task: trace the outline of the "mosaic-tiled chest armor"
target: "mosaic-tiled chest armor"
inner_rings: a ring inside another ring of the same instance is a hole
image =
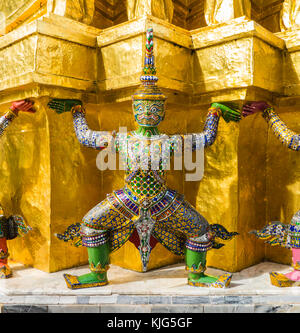
[[[63,235],[57,235],[60,239],[71,241],[78,246],[82,244],[88,248],[91,273],[80,277],[64,275],[69,288],[79,288],[99,286],[107,283],[106,271],[108,267],[108,258],[100,254],[102,250],[106,254],[119,248],[129,239],[134,243],[139,250],[144,271],[146,271],[151,251],[158,241],[175,254],[187,257],[187,268],[190,272],[189,283],[193,285],[223,287],[229,284],[232,275],[226,274],[218,279],[204,275],[207,250],[220,247],[224,244],[217,243],[216,239],[230,239],[237,234],[231,233],[219,224],[212,225],[185,200],[183,195],[168,187],[166,183],[169,156],[181,154],[188,145],[190,151],[200,150],[214,143],[221,114],[226,121],[237,121],[241,118],[239,112],[221,104],[213,104],[208,113],[203,132],[186,135],[169,136],[158,132],[157,126],[164,119],[165,111],[164,105],[166,97],[156,86],[157,80],[153,52],[153,34],[151,28],[147,33],[146,51],[144,72],[141,77],[142,87],[132,96],[134,117],[139,126],[137,130],[129,133],[114,133],[90,130],[85,119],[85,111],[80,101],[54,99],[49,104],[50,108],[55,109],[58,113],[71,110],[73,115],[73,119],[76,136],[81,144],[96,149],[110,149],[119,154],[125,165],[125,187],[112,192],[101,202],[84,216],[82,223],[70,226]],[[105,244],[109,244],[105,251]]]

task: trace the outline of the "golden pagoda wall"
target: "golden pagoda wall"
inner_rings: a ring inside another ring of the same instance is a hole
[[[1,180],[3,189],[0,200],[5,208],[5,214],[22,214],[34,229],[26,238],[15,240],[9,250],[13,259],[49,272],[58,270],[69,265],[76,265],[85,263],[87,259],[86,253],[81,249],[74,249],[68,254],[69,246],[57,240],[54,234],[63,231],[67,225],[78,221],[90,207],[90,201],[93,196],[97,200],[101,195],[101,178],[99,173],[95,172],[96,166],[91,160],[93,152],[83,152],[74,134],[71,114],[59,116],[47,108],[49,96],[81,98],[87,102],[95,101],[94,84],[96,69],[96,54],[94,30],[78,23],[77,29],[67,32],[61,21],[60,26],[56,25],[57,21],[46,18],[23,26],[2,37],[0,45],[1,71],[1,113],[4,113],[11,101],[25,98],[29,98],[35,101],[36,115],[21,115],[8,130],[2,140],[3,146],[9,148],[1,155],[4,174]],[[93,118],[97,121],[96,113],[90,112],[89,121],[94,127]],[[85,180],[82,173],[91,175]],[[65,19],[65,24],[69,24],[71,20]]]
[[[26,217],[35,231],[28,237],[16,240],[13,247],[8,247],[12,257],[26,264],[32,265],[34,262],[36,267],[47,271],[50,257],[50,216],[51,212],[50,191],[50,166],[49,141],[46,116],[43,112],[39,112],[35,117],[30,117],[26,115],[17,119],[13,127],[9,128],[6,134],[1,141],[1,186],[2,190],[0,199],[6,215],[17,214],[21,214]],[[9,105],[5,104],[1,106],[1,113],[6,112]]]

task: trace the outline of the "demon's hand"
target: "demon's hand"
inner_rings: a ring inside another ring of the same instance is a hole
[[[217,108],[221,111],[223,119],[227,122],[233,121],[235,122],[239,122],[241,118],[241,113],[237,106],[231,103],[212,103],[211,107],[213,108]]]
[[[49,108],[54,110],[59,114],[71,111],[71,109],[75,106],[80,105],[81,107],[82,103],[80,100],[74,99],[52,99],[48,104],[48,106]]]
[[[262,112],[267,109],[271,107],[270,105],[263,101],[258,101],[256,102],[251,102],[244,105],[242,113],[243,117],[246,117],[253,114],[258,112]]]
[[[25,112],[34,113],[35,111],[33,108],[33,106],[34,102],[27,100],[18,100],[20,101],[15,101],[11,104],[10,108],[14,113],[18,114],[18,112]]]

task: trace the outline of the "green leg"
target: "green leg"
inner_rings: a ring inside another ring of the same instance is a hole
[[[206,266],[206,252],[199,252],[193,251],[189,249],[186,249],[186,256],[185,254],[186,262],[186,268],[189,272],[188,275],[188,284],[195,286],[206,286],[215,282],[218,280],[218,277],[211,276],[204,274],[204,273]]]
[[[186,262],[186,268],[189,272],[188,277],[188,284],[193,286],[200,287],[224,288],[228,287],[231,281],[232,277],[232,273],[226,273],[218,277],[211,276],[204,274],[206,267],[206,252],[199,251],[199,252],[186,248],[186,256],[185,254]]]
[[[79,276],[74,276],[66,274],[64,276],[67,284],[69,288],[74,289],[93,287],[105,285],[108,283],[107,277],[107,273],[109,262],[109,242],[101,245],[97,247],[88,247],[87,250],[88,250],[89,264],[91,271],[90,273]]]
[[[87,248],[88,252],[89,264],[91,269],[90,273],[79,276],[78,279],[80,283],[95,283],[101,281],[106,281],[107,283],[107,273],[105,272],[101,272],[108,266],[109,262],[109,246],[107,242],[106,244],[93,248]]]

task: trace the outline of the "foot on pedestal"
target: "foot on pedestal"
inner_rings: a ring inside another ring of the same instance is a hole
[[[221,288],[225,288],[229,286],[232,278],[232,274],[228,273],[223,274],[219,277],[210,276],[203,273],[198,274],[194,273],[190,273],[188,277],[188,284],[192,286],[199,287],[206,287]]]
[[[94,287],[107,285],[108,283],[107,277],[107,273],[96,273],[93,272],[79,276],[75,276],[68,274],[64,274],[64,277],[67,284],[68,288],[73,289],[77,289]]]
[[[289,273],[285,274],[284,274],[273,272],[270,273],[270,280],[272,285],[279,287],[287,287],[300,286],[300,271],[295,270]]]
[[[284,274],[288,279],[295,281],[300,281],[300,271],[298,270],[294,270],[294,271]]]
[[[0,268],[0,279],[6,279],[12,277],[12,272],[10,268],[6,263],[5,265],[1,265]]]

